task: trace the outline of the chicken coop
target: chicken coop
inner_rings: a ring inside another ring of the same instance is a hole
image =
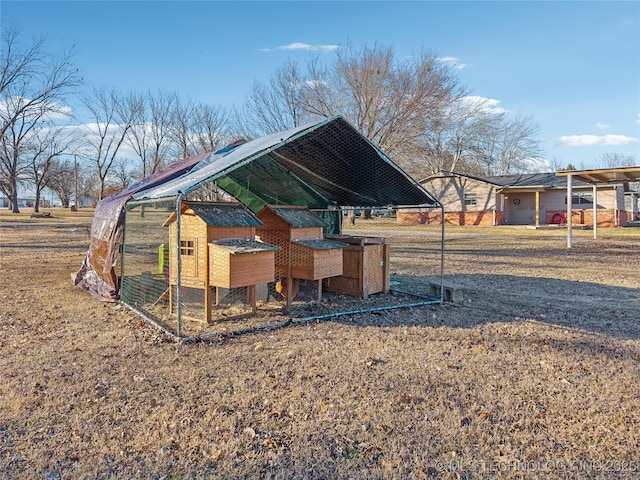
[[[183,202],[181,210],[181,232],[178,236],[177,212],[172,213],[163,225],[169,228],[169,261],[168,276],[169,284],[168,295],[170,312],[173,312],[173,289],[179,285],[204,290],[204,322],[211,322],[212,303],[219,304],[219,288],[233,288],[248,287],[249,302],[254,314],[256,309],[255,288],[256,284],[274,282],[274,252],[279,248],[255,240],[256,227],[260,225],[260,221],[247,209],[238,203]],[[211,294],[215,290],[215,298]]]
[[[427,190],[342,117],[336,116],[187,158],[98,203],[94,214],[89,249],[73,282],[102,301],[118,301],[177,340],[184,341],[256,327],[255,321],[269,325],[346,315],[357,312],[400,308],[442,302],[441,298],[430,297],[429,283],[444,278],[444,225],[439,230],[419,225],[399,236],[381,239],[371,220],[357,220],[355,226],[343,221],[345,209],[442,209],[442,205]],[[304,287],[294,300],[289,296],[285,311],[282,299],[272,295],[284,278],[287,291],[297,278]]]
[[[256,228],[256,233],[262,241],[276,245],[281,249],[275,254],[276,261],[275,270],[278,278],[286,278],[287,291],[284,295],[289,305],[293,297],[294,282],[301,280],[317,281],[316,288],[316,297],[319,301],[322,297],[322,279],[342,274],[343,268],[343,262],[342,251],[346,244],[324,238],[323,229],[328,224],[304,206],[277,205],[266,205],[257,213],[257,217],[263,224]]]

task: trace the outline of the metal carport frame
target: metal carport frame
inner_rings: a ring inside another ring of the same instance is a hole
[[[565,170],[556,172],[557,176],[567,176],[567,248],[572,248],[572,179],[575,178],[593,185],[593,235],[595,240],[597,237],[597,185],[610,184],[624,182],[640,182],[640,166],[630,166],[626,167],[586,170]]]

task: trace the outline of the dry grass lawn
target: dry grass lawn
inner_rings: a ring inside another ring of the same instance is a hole
[[[123,306],[98,302],[70,283],[70,275],[79,267],[87,247],[91,211],[63,214],[56,210],[52,219],[0,214],[0,479],[246,478],[313,479],[536,478],[640,478],[640,229],[601,230],[601,239],[593,240],[590,231],[575,231],[573,249],[567,251],[564,231],[536,231],[519,228],[446,228],[446,278],[464,287],[465,302],[359,315],[229,338],[217,342],[180,345],[169,341]],[[394,238],[396,268],[405,274],[421,255],[406,255],[417,228],[431,229],[436,239],[439,227],[398,227],[386,220],[358,221],[355,230]]]

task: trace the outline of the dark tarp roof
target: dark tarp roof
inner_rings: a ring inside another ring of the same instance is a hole
[[[204,154],[184,160],[128,189],[98,203],[92,229],[90,249],[75,279],[75,284],[90,291],[96,297],[106,301],[116,301],[119,293],[115,267],[121,242],[124,206],[130,199],[166,199],[189,193],[213,181],[253,211],[257,213],[265,204],[300,205],[321,210],[334,203],[343,206],[438,205],[437,200],[342,117],[333,117],[316,123],[277,133],[244,143],[229,151]]]

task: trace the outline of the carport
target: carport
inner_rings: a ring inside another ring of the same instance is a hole
[[[593,185],[593,238],[597,239],[597,186],[601,185],[625,182],[640,182],[640,166],[625,167],[587,170],[565,170],[557,172],[557,176],[567,176],[567,248],[572,248],[572,184],[574,178]]]

